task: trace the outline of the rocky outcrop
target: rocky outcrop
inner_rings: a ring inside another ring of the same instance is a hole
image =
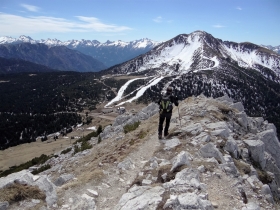
[[[158,113],[159,109],[157,104],[155,103],[151,103],[146,107],[136,114],[126,113],[117,117],[112,125],[113,126],[108,125],[100,135],[102,139],[106,139],[110,137],[118,137],[115,139],[119,140],[123,138],[123,128],[125,125],[132,124],[136,122],[146,120],[157,113]]]
[[[200,209],[211,210],[216,208],[221,209],[277,209],[277,201],[280,197],[280,146],[275,127],[260,117],[255,118],[247,116],[241,103],[235,102],[226,96],[216,99],[200,96],[190,98],[180,103],[181,127],[178,123],[178,117],[174,113],[170,131],[170,137],[162,140],[157,139],[156,128],[154,135],[147,136],[145,142],[150,142],[157,145],[153,155],[146,159],[139,157],[134,158],[137,154],[137,147],[127,156],[123,156],[104,167],[104,163],[100,162],[97,167],[102,170],[102,180],[96,185],[89,183],[78,185],[78,190],[69,190],[63,194],[62,204],[58,204],[56,191],[69,183],[77,182],[75,174],[67,172],[65,168],[70,166],[79,167],[79,160],[91,156],[99,144],[95,145],[92,150],[88,150],[72,155],[71,153],[52,158],[47,162],[53,167],[35,177],[29,171],[22,171],[0,179],[0,189],[6,187],[15,182],[25,184],[38,186],[46,195],[47,207],[61,209],[114,209],[118,210],[133,209]],[[152,103],[135,115],[119,115],[112,126],[107,126],[101,135],[105,146],[114,142],[121,145],[120,150],[113,151],[107,155],[109,159],[111,154],[118,154],[123,155],[122,151],[130,144],[135,142],[129,141],[123,131],[124,126],[135,122],[147,120],[158,112],[158,105]],[[9,203],[1,202],[2,208],[8,208]],[[86,168],[83,173],[92,170],[92,168]],[[113,196],[106,195],[112,190]],[[113,202],[114,197],[118,197],[118,200]],[[105,177],[112,177],[107,181]],[[134,181],[130,182],[132,176]],[[114,186],[119,186],[115,190]]]

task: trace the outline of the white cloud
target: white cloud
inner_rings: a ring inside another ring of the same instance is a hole
[[[152,20],[157,23],[158,23],[162,22],[162,18],[163,17],[159,16],[154,19]]]
[[[219,24],[217,24],[212,26],[215,28],[222,28],[227,27]]]
[[[37,12],[41,9],[40,8],[36,6],[26,4],[22,4],[20,5],[29,11],[36,12]]]
[[[240,7],[235,8],[238,10],[242,10],[242,8]]]
[[[59,18],[44,16],[30,16],[26,17],[15,15],[8,14],[4,13],[0,13],[1,36],[4,32],[6,36],[7,35],[16,35],[47,32],[52,33],[80,32],[107,32],[111,33],[122,32],[133,29],[125,26],[119,26],[111,24],[107,24],[103,23],[98,19],[94,17],[90,17],[76,16],[77,21],[68,20],[63,18]]]

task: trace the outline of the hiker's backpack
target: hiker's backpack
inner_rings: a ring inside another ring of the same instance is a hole
[[[167,113],[171,112],[173,107],[172,104],[171,99],[171,95],[165,95],[163,96],[162,97],[162,98],[160,102],[160,113]]]

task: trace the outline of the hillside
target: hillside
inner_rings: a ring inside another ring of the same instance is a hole
[[[60,132],[65,129],[70,129],[71,127],[81,123],[89,123],[93,117],[87,116],[79,116],[81,111],[89,112],[96,109],[100,102],[112,99],[115,95],[111,88],[119,89],[126,80],[102,79],[102,73],[61,72],[52,72],[48,73],[24,73],[0,75],[0,93],[1,97],[0,110],[0,150],[13,146],[29,142],[33,142],[39,136],[43,137],[53,133]]]
[[[9,59],[1,58],[0,56],[0,74],[15,73],[21,73],[28,72],[32,73],[45,72],[50,72],[59,71],[49,68],[46,66],[41,65],[19,59]]]
[[[80,51],[72,50],[64,46],[58,46],[50,47],[44,44],[38,44],[22,43],[20,44],[14,44],[0,45],[0,57],[6,58],[8,59],[12,58],[16,59],[20,59],[42,65],[46,66],[50,68],[65,71],[91,72],[96,72],[106,68],[106,66],[101,62],[97,60],[90,56],[81,53]]]
[[[26,170],[0,179],[0,197],[3,205],[13,209],[22,209],[47,207],[57,209],[176,209],[240,209],[244,210],[255,209],[278,209],[280,196],[279,187],[280,157],[277,151],[280,147],[274,125],[259,117],[248,117],[244,111],[243,105],[239,102],[234,103],[231,99],[226,96],[215,99],[202,96],[196,97],[191,97],[179,103],[179,111],[174,107],[169,137],[163,140],[157,140],[158,109],[156,104],[151,104],[138,113],[120,115],[112,125],[105,128],[101,135],[102,141],[98,143],[98,138],[93,138],[87,142],[94,147],[74,154],[75,148],[85,144],[81,143],[73,145],[71,151],[55,154],[55,156],[43,164],[52,167],[34,176]],[[30,193],[28,198],[15,202],[6,195],[10,185],[16,178],[19,186],[23,183],[28,184],[21,189],[28,193],[33,190],[28,185],[39,186],[37,199]],[[133,124],[141,119],[140,127],[125,134],[123,130],[127,124]]]

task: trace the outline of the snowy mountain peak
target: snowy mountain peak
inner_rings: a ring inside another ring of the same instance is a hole
[[[280,55],[252,43],[239,43],[224,41],[215,38],[210,34],[203,31],[196,31],[189,34],[181,34],[166,42],[160,44],[149,52],[143,55],[125,63],[121,66],[118,66],[117,69],[112,69],[113,72],[127,73],[134,72],[139,72],[152,69],[161,74],[178,75],[189,72],[206,71],[214,71],[224,69],[228,64],[228,62],[236,62],[240,67],[254,69],[267,76],[279,79],[280,71]]]

